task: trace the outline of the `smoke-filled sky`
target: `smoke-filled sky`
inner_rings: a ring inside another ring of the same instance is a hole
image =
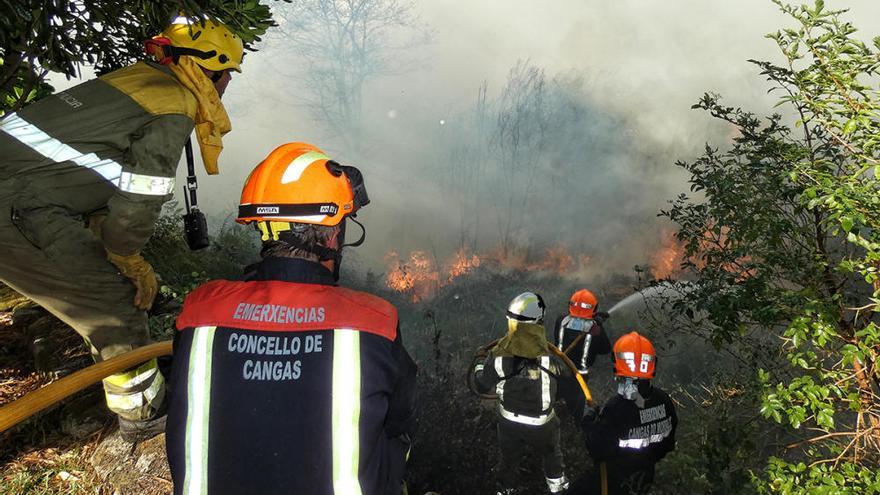
[[[258,52],[247,55],[242,74],[236,74],[224,98],[235,130],[225,138],[220,176],[200,179],[201,202],[208,212],[220,217],[234,210],[242,182],[253,166],[278,145],[291,141],[312,141],[339,160],[361,167],[373,202],[360,216],[368,227],[368,241],[356,255],[363,265],[379,268],[387,250],[427,249],[441,259],[458,247],[463,237],[481,251],[494,247],[505,234],[519,246],[565,245],[572,252],[592,255],[595,265],[590,271],[627,268],[646,261],[659,244],[657,211],[686,187],[686,178],[674,166],[675,159],[696,159],[707,141],[723,145],[732,131],[689,107],[706,91],[722,93],[725,103],[768,114],[776,98],[748,59],[779,60],[774,43],[763,35],[793,23],[768,0],[614,0],[479,0],[429,0],[414,6],[420,22],[431,32],[430,41],[391,54],[391,72],[368,80],[363,97],[363,141],[358,150],[327,132],[308,111],[300,74],[309,67],[279,36],[269,36]],[[490,114],[516,65],[542,69],[555,103],[548,136],[527,164],[510,165],[508,157],[491,146],[493,119],[481,135],[472,118],[479,87],[486,82]],[[866,0],[830,1],[828,6],[852,8],[849,17],[867,38],[880,34],[880,3]],[[507,229],[498,227],[514,216]]]

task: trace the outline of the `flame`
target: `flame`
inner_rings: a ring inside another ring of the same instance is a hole
[[[475,254],[469,257],[467,248],[460,248],[453,256],[449,264],[447,283],[452,281],[456,278],[468,274],[480,265],[481,259]]]
[[[402,258],[396,251],[391,251],[384,257],[387,266],[386,285],[392,290],[410,295],[413,302],[418,302],[435,296],[439,289],[451,283],[458,278],[468,275],[488,261],[497,266],[512,270],[553,272],[562,276],[568,275],[589,264],[591,257],[583,254],[573,256],[564,246],[559,245],[546,248],[540,258],[530,259],[525,252],[508,250],[506,255],[502,249],[497,248],[484,255],[472,254],[468,248],[460,248],[445,262],[438,266],[433,257],[420,250],[412,251],[407,258]]]
[[[658,279],[674,277],[682,273],[681,265],[685,260],[685,248],[684,243],[678,240],[673,231],[663,230],[661,234],[661,248],[651,258],[650,265],[652,274]],[[688,260],[699,270],[707,267],[704,252],[710,249],[730,249],[729,243],[728,230],[722,227],[717,233],[710,227],[705,230],[699,242],[697,253]],[[731,262],[723,262],[718,266],[723,270],[736,276],[739,281],[755,276],[757,272],[754,268],[745,268],[752,260],[751,256],[744,255]]]
[[[684,260],[684,246],[675,236],[674,232],[667,230],[661,231],[661,248],[651,256],[650,262],[651,272],[656,279],[665,279],[681,273],[681,265]]]
[[[406,261],[402,261],[398,253],[394,251],[389,252],[385,257],[386,264],[390,267],[386,277],[386,286],[398,292],[411,294],[412,302],[418,302],[434,295],[440,286],[440,277],[435,265],[433,258],[424,251],[417,250],[410,253]]]

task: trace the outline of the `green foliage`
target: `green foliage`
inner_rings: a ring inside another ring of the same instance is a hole
[[[223,20],[249,44],[256,42],[274,23],[268,6],[256,0],[174,0],[152,1],[141,0],[121,2],[104,0],[90,1],[48,2],[44,0],[0,0],[0,58],[3,62],[0,72],[0,113],[16,110],[34,97],[42,96],[48,88],[42,82],[48,72],[57,72],[75,78],[83,65],[94,65],[99,73],[122,67],[142,57],[143,41],[161,32],[171,18],[184,11],[195,18],[205,14]]]
[[[165,213],[159,220],[152,236],[143,251],[144,256],[153,266],[160,280],[160,295],[150,315],[150,328],[152,336],[157,339],[167,339],[172,335],[177,314],[186,295],[202,283],[215,279],[236,279],[242,276],[244,267],[258,260],[259,247],[258,238],[253,232],[238,224],[227,222],[212,233],[210,247],[197,251],[190,251],[186,244],[181,213],[174,202],[166,207]]]
[[[880,129],[877,112],[880,96],[874,86],[880,63],[880,37],[871,48],[854,37],[855,28],[841,18],[845,11],[827,11],[822,2],[796,7],[773,1],[799,25],[767,36],[776,42],[787,62],[784,66],[753,61],[782,95],[778,104],[797,117],[794,130],[777,114],[761,120],[749,112],[722,106],[717,95],[707,95],[695,106],[737,127],[732,149],[721,153],[708,146],[705,155],[692,163],[680,163],[691,175],[691,189],[702,197],[699,201],[682,194],[663,214],[679,224],[678,238],[685,242],[697,280],[685,299],[707,315],[713,326],[705,336],[717,344],[737,348],[740,337],[757,333],[773,337],[781,359],[765,361],[757,375],[764,388],[758,405],[762,417],[792,429],[787,433],[799,439],[770,457],[765,473],[752,478],[761,493],[876,493],[880,486],[875,468],[880,460],[880,371],[877,364],[880,335],[877,324],[880,254],[880,189],[877,182]]]
[[[674,395],[688,406],[679,410],[681,416],[677,433],[677,447],[658,467],[654,493],[663,494],[698,493],[708,495],[754,494],[754,490],[750,483],[750,470],[761,467],[760,460],[753,453],[760,448],[758,442],[762,439],[760,426],[750,419],[754,414],[748,407],[755,399],[759,391],[755,384],[728,373],[722,373],[714,377],[716,385],[692,387],[682,383]],[[667,361],[663,370],[664,374],[669,371],[666,365],[672,364]],[[697,389],[693,396],[690,388]]]
[[[18,105],[23,105],[41,98],[54,92],[54,88],[50,85],[42,81],[35,84],[31,84],[20,74],[16,74],[8,92],[2,95],[2,101],[0,101],[0,116],[5,109],[10,109]],[[0,66],[4,65],[2,57],[0,59]]]
[[[778,458],[772,458],[767,469],[767,480],[756,479],[761,494],[776,494],[787,495],[800,494],[823,495],[873,495],[880,494],[880,471],[862,465],[846,462],[835,465],[822,464],[814,466],[808,466],[805,462],[790,463]]]

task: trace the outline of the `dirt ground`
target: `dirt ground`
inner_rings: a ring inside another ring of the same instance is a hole
[[[133,448],[121,442],[116,435],[115,417],[105,409],[101,385],[94,385],[53,407],[0,434],[0,493],[12,495],[25,494],[96,494],[100,495],[155,494],[170,494],[172,486],[164,456],[164,435]],[[54,380],[89,364],[91,360],[87,347],[73,330],[43,311],[26,304],[16,304],[15,319],[12,311],[0,312],[0,406],[7,404]],[[32,342],[35,332],[42,337],[36,359]],[[48,371],[36,371],[36,361],[41,361],[40,368]],[[139,463],[141,469],[129,468]]]

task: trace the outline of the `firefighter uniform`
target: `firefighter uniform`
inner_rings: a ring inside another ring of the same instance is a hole
[[[0,119],[0,260],[0,281],[21,292],[74,328],[90,345],[96,360],[106,359],[149,342],[146,313],[133,305],[136,289],[107,258],[106,250],[125,255],[138,252],[150,236],[163,204],[171,198],[176,168],[184,145],[194,126],[197,101],[166,66],[140,62],[43,99]],[[135,420],[148,413],[147,403],[161,399],[163,384],[154,362],[107,382],[108,406],[121,415]],[[85,226],[89,216],[106,215],[97,236]]]
[[[323,494],[370,495],[397,494],[401,491],[407,440],[414,427],[416,367],[400,341],[396,308],[378,297],[336,286],[331,272],[317,263],[297,258],[265,258],[245,281],[213,281],[189,294],[177,323],[167,429],[167,450],[176,494]]]
[[[601,410],[597,417],[587,417],[583,423],[587,447],[596,467],[572,487],[571,494],[578,495],[600,493],[601,473],[601,463],[606,465],[608,489],[609,495],[641,495],[647,493],[653,481],[655,464],[675,448],[675,434],[678,420],[673,402],[665,392],[653,387],[642,397],[643,401],[629,400],[617,394],[609,400]]]
[[[581,373],[587,373],[594,363],[598,355],[605,355],[610,353],[611,349],[610,341],[602,326],[600,318],[582,318],[566,314],[558,317],[556,321],[554,335],[557,347],[562,350],[568,350],[566,354],[578,368]],[[578,343],[569,349],[581,334],[583,336]]]
[[[569,407],[579,408],[569,392],[577,388],[572,373],[559,358],[553,354],[547,341],[543,324],[546,306],[541,295],[526,291],[512,300],[507,311],[508,333],[497,342],[482,363],[476,365],[474,372],[475,391],[485,394],[494,391],[498,398],[498,433],[500,457],[496,472],[501,494],[515,493],[518,486],[518,465],[525,454],[541,456],[546,483],[551,493],[562,493],[568,488],[560,442],[560,423],[553,406],[558,396],[565,397]],[[583,397],[578,394],[578,400],[582,402]]]
[[[561,493],[568,483],[564,473],[564,464],[560,440],[560,423],[555,411],[554,406],[558,391],[557,379],[562,376],[572,377],[569,369],[555,356],[544,355],[534,359],[512,356],[497,356],[491,352],[483,363],[476,366],[476,389],[481,393],[496,392],[499,398],[497,431],[499,440],[500,460],[497,469],[499,485],[503,488],[512,488],[518,486],[517,467],[525,455],[537,455],[542,459],[544,474],[551,493]]]

